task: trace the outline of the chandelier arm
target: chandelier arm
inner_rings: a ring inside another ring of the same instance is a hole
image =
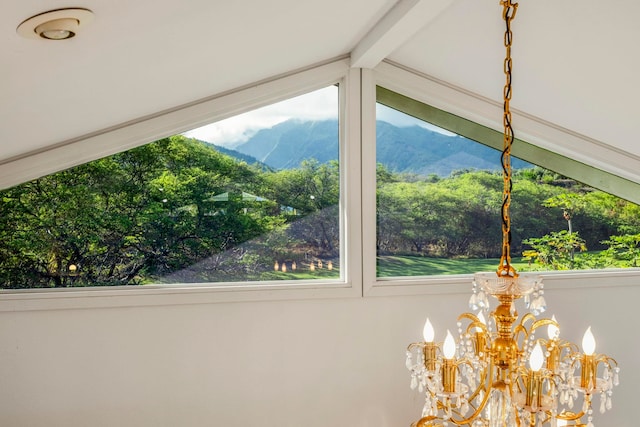
[[[466,312],[461,314],[460,314],[457,319],[459,321],[466,319],[470,320],[473,322],[479,322],[479,318],[472,313]]]
[[[518,323],[514,328],[513,335],[514,340],[517,342],[519,338],[519,334],[522,333],[524,336],[524,340],[528,339],[530,335],[533,330],[533,326],[530,330],[524,325],[529,321],[533,321],[535,325],[536,318],[532,313],[528,313],[523,316]]]
[[[525,323],[529,321],[535,322],[536,321],[536,317],[531,313],[525,313],[527,314],[523,315],[519,323],[520,325],[524,326]]]
[[[530,331],[532,333],[538,328],[544,326],[555,325],[553,326],[559,327],[558,323],[550,319],[539,319],[541,320],[536,320],[532,325]]]
[[[475,332],[478,330],[476,329],[481,329],[483,333],[487,336],[489,336],[489,332],[487,326],[481,322],[479,321],[477,322],[473,322],[468,325],[466,331],[468,333]]]
[[[460,320],[467,319],[472,321],[473,322],[479,322],[480,320],[475,314],[471,313],[462,313],[462,314],[458,316],[458,320]]]
[[[467,424],[471,421],[477,417],[484,408],[486,399],[480,405],[478,411],[474,406],[474,413],[471,417],[465,419],[461,412],[456,409],[450,408],[452,414],[456,415],[462,419],[458,420],[452,417],[448,419],[453,424],[460,426]],[[448,408],[443,402],[438,399],[438,409],[444,410]],[[434,417],[430,420],[436,419],[438,417]],[[484,387],[479,388],[480,389],[484,389]],[[430,418],[429,416],[424,418]]]
[[[495,369],[492,363],[489,364],[489,369],[485,371],[485,376],[482,387],[478,387],[477,392],[481,389],[485,391],[482,402],[480,404],[475,410],[471,416],[458,420],[452,418],[448,420],[457,426],[461,426],[469,423],[476,419],[485,408],[490,396],[490,392],[491,388],[489,384],[487,384],[487,379],[489,382],[493,378],[494,370]],[[474,397],[478,394],[474,393]],[[470,397],[469,401],[473,400]]]
[[[599,362],[604,363],[609,367],[613,367],[611,364],[612,361],[615,365],[616,368],[618,366],[618,362],[614,358],[601,354],[603,355],[597,355],[599,356],[595,359]]]
[[[460,321],[464,319],[470,320],[472,322],[468,325],[468,329],[472,326],[477,327],[482,329],[488,333],[488,329],[486,324],[478,317],[476,316],[472,313],[467,312],[460,315],[459,315],[457,320]]]
[[[438,418],[435,416],[426,416],[411,425],[411,427],[435,427],[435,425],[430,421],[434,421]]]
[[[480,383],[484,385],[476,387],[476,389],[468,399],[470,402],[474,400],[479,395],[480,391],[484,391],[486,395],[487,393],[488,395],[489,388],[486,383],[487,379],[487,371],[483,372],[482,377]],[[474,409],[474,410],[478,409],[474,405],[470,403],[470,404]],[[482,401],[479,406],[481,409],[483,405]]]
[[[599,363],[603,363],[610,367],[615,367],[619,366],[617,360],[611,357],[604,354],[594,354],[594,360]],[[573,343],[568,342],[566,346],[567,348],[571,348],[575,350],[570,356],[578,356],[582,354],[578,349],[577,351],[577,345]],[[580,360],[578,359],[572,361],[572,366]],[[613,361],[613,366],[612,364]]]
[[[475,389],[468,399],[469,405],[473,408],[476,413],[476,406],[472,403],[476,398],[481,391],[484,391],[486,395],[490,389],[487,383],[487,378],[489,377],[489,373],[487,369],[481,370],[481,378],[479,382],[480,385]],[[484,406],[484,401],[477,407],[481,410]]]
[[[535,320],[536,317],[529,313],[524,316],[517,326],[514,329],[514,339],[518,340],[518,333],[522,332],[526,340],[539,328],[544,326],[553,325],[559,327],[559,325],[554,321],[550,319],[545,319]],[[524,325],[525,321],[530,319],[534,319],[534,322],[531,326],[528,330]],[[543,339],[539,339],[543,342],[547,342]]]
[[[482,377],[479,383],[482,384],[476,388],[476,389],[473,393],[468,399],[469,405],[474,408],[474,412],[477,408],[471,403],[481,391],[487,392],[490,388],[487,383],[486,385],[488,373],[486,369],[482,371]],[[473,363],[470,359],[466,358],[461,358],[456,363],[456,368],[461,365],[466,365],[473,369]],[[446,409],[447,407],[444,402],[437,398],[437,404],[439,409]],[[456,409],[450,408],[452,413],[454,413],[464,419],[464,416],[458,411]],[[486,400],[481,403],[480,407],[481,410]],[[436,395],[435,393],[431,393],[432,395]]]
[[[522,317],[519,323],[515,326],[513,334],[517,342],[519,332],[520,333],[523,333],[525,338],[528,339],[531,334],[540,327],[552,325],[559,327],[558,323],[550,319],[541,319],[537,320],[533,314],[528,313]],[[529,329],[526,328],[525,323],[532,320],[533,322]]]
[[[581,419],[585,414],[585,412],[575,413],[571,411],[564,411],[561,413],[556,415],[556,419],[561,419],[567,421],[577,421]]]
[[[521,324],[519,324],[514,327],[513,336],[516,343],[519,337],[518,336],[521,332],[524,336],[524,339],[528,339],[529,335],[530,335],[526,328]]]
[[[560,341],[557,345],[560,349],[565,350],[563,349],[568,349],[570,354],[573,353],[579,353],[579,349],[577,344],[569,341],[564,340],[560,340]]]
[[[476,331],[479,327],[488,337],[489,332],[486,324],[481,321],[478,317],[471,313],[466,312],[458,316],[458,321],[465,319],[467,319],[471,321],[467,327],[466,332],[468,333]]]

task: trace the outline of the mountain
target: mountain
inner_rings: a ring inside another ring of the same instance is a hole
[[[338,155],[338,120],[310,121],[303,121],[296,119],[291,119],[267,129],[263,129],[259,131],[243,144],[238,145],[235,149],[239,152],[253,156],[262,162],[276,169],[286,169],[299,167],[303,159],[315,158],[321,163],[336,159]]]
[[[440,176],[449,176],[453,171],[468,169],[500,170],[500,153],[496,150],[460,136],[448,136],[419,126],[399,127],[383,121],[377,121],[377,162],[381,163],[394,172],[407,173],[414,173],[422,175],[436,174]],[[338,158],[338,120],[308,121],[292,119],[269,128],[260,130],[247,141],[235,147],[238,152],[254,157],[259,161],[275,169],[285,169],[298,167],[304,159],[314,158],[323,163]],[[531,166],[523,161],[513,158],[512,165],[515,169]]]
[[[264,164],[254,157],[248,154],[243,153],[236,150],[209,143],[205,143],[211,146],[217,151],[221,153],[231,157],[235,159],[246,163],[250,165],[255,165],[259,166],[262,170],[272,169],[268,165]]]

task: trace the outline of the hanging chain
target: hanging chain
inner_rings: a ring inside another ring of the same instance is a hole
[[[512,64],[511,51],[512,39],[511,22],[515,17],[518,5],[510,0],[500,0],[503,7],[503,16],[506,26],[504,37],[504,43],[506,50],[506,56],[504,62],[504,72],[506,77],[506,81],[503,92],[504,103],[503,106],[503,122],[504,128],[503,151],[501,157],[504,184],[503,191],[503,201],[501,210],[502,222],[502,253],[499,268],[497,272],[499,276],[505,276],[518,277],[517,273],[511,264],[511,224],[510,211],[512,184],[511,155],[511,148],[514,138],[514,134],[511,122],[510,102],[512,94]]]

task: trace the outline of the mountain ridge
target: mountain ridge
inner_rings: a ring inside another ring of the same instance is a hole
[[[458,135],[450,136],[417,125],[406,127],[401,127],[382,121],[377,121],[376,160],[393,172],[426,175],[434,174],[443,177],[449,176],[452,172],[471,169],[494,170],[501,170],[499,151]],[[337,120],[333,119],[314,121],[304,121],[297,119],[291,119],[266,129],[261,129],[246,141],[226,151],[239,153],[236,157],[248,162],[247,157],[274,169],[289,169],[299,167],[304,160],[313,158],[322,163],[338,159],[339,148],[338,139],[339,125]],[[512,163],[514,169],[530,167],[529,163],[513,158]]]

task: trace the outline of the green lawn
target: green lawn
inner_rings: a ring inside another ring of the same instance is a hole
[[[295,271],[282,272],[278,271],[263,273],[257,278],[252,280],[307,280],[330,279],[340,279],[340,271],[339,267],[335,267],[331,270],[325,269],[318,269],[314,271],[311,271],[303,269],[299,269]]]
[[[414,256],[380,256],[377,258],[378,264],[377,269],[378,277],[409,276],[439,275],[454,274],[470,274],[481,271],[496,271],[499,265],[499,259],[457,259],[437,258]],[[511,263],[516,270],[526,270],[529,265],[527,261],[522,261],[518,258],[514,258]]]
[[[500,259],[495,258],[484,259],[466,258],[458,258],[454,259],[404,255],[377,256],[377,277],[429,276],[461,274],[471,274],[484,271],[497,271]],[[317,268],[312,271],[306,266],[300,266],[295,270],[290,269],[286,272],[278,271],[270,271],[248,276],[243,280],[254,281],[303,280],[340,279],[340,270],[339,259],[333,259],[333,268],[329,271],[326,262],[324,268]],[[519,272],[533,271],[537,264],[530,265],[528,261],[523,261],[521,257],[513,257],[512,266]]]
[[[457,274],[471,274],[481,271],[496,271],[499,264],[499,259],[458,259],[436,258],[416,256],[379,256],[377,269],[378,277],[411,276],[419,276]],[[285,273],[277,271],[265,273],[254,280],[286,280],[325,279],[339,279],[340,273],[337,261],[332,271],[325,269],[310,271],[303,269],[299,269],[295,271],[289,271]],[[519,271],[527,271],[529,263],[514,257],[512,265]]]

